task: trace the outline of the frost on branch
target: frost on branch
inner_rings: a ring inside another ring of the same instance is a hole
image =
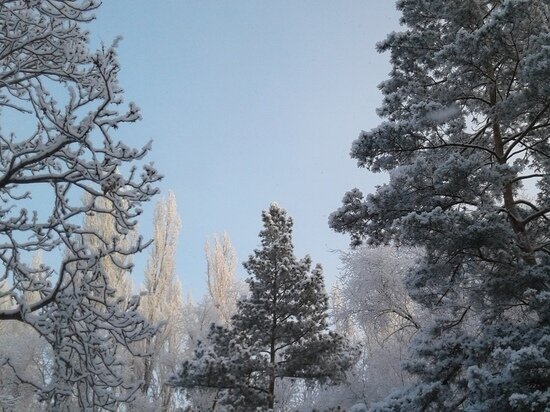
[[[132,404],[136,410],[156,410],[169,411],[176,410],[180,401],[172,388],[166,384],[175,370],[177,363],[184,351],[185,336],[184,317],[186,309],[182,298],[181,285],[177,277],[176,266],[177,246],[181,223],[178,213],[176,199],[174,193],[169,192],[166,198],[159,200],[155,208],[154,227],[154,242],[150,249],[150,255],[141,294],[142,300],[140,311],[146,320],[162,326],[155,336],[149,337],[140,344],[141,348],[151,356],[133,360],[132,372],[139,376],[142,381],[140,397]]]
[[[341,382],[345,377],[345,373],[357,360],[357,351],[346,339],[338,334],[328,330],[328,298],[324,289],[322,270],[319,265],[312,269],[309,256],[299,260],[294,256],[292,240],[292,220],[282,208],[273,203],[262,215],[264,228],[260,233],[261,248],[254,251],[244,265],[251,276],[247,281],[251,295],[238,301],[236,313],[225,327],[212,324],[207,343],[198,346],[191,360],[185,361],[172,382],[173,386],[185,388],[218,388],[216,403],[227,410],[272,410],[277,404],[277,384],[293,379],[314,382]]]
[[[350,151],[361,167],[390,173],[390,181],[366,197],[354,189],[344,196],[342,207],[331,216],[330,224],[335,230],[350,233],[354,246],[365,240],[372,245],[393,244],[417,247],[423,251],[418,266],[406,276],[407,291],[418,305],[432,314],[431,321],[422,325],[414,338],[405,370],[415,376],[416,382],[374,409],[384,411],[434,410],[539,411],[548,409],[550,394],[549,296],[550,250],[550,147],[548,137],[550,126],[549,2],[538,0],[482,1],[400,0],[396,3],[402,14],[403,31],[391,34],[377,47],[390,53],[392,68],[389,79],[380,85],[385,100],[378,112],[385,120],[377,128],[361,133]]]
[[[4,286],[2,294],[11,303],[0,311],[0,321],[15,320],[29,324],[53,347],[53,368],[50,376],[36,376],[24,384],[33,386],[50,405],[57,405],[73,395],[82,409],[100,406],[113,410],[117,401],[129,398],[136,386],[123,383],[117,351],[132,350],[132,343],[151,335],[155,330],[145,324],[137,312],[137,301],[117,302],[101,261],[107,258],[125,270],[129,269],[118,256],[130,256],[145,247],[140,238],[132,246],[118,240],[134,229],[141,204],[157,192],[154,184],[161,178],[152,166],[145,166],[141,173],[134,164],[148,153],[149,145],[138,150],[117,140],[112,132],[123,124],[134,122],[140,118],[139,109],[133,103],[123,110],[122,91],[117,80],[119,66],[114,45],[91,53],[88,49],[88,34],[83,28],[84,23],[90,21],[100,2],[89,0],[68,2],[52,1],[8,1],[0,5],[0,200],[0,259],[3,264],[0,281]],[[90,214],[109,215],[112,219],[118,236],[108,238],[83,226],[83,217]],[[28,264],[30,253],[42,251],[46,262],[58,260],[59,264],[35,268]],[[91,237],[95,238],[94,248],[87,246]],[[87,200],[81,204],[84,193]]]

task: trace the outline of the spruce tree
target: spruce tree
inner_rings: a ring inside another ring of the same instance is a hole
[[[414,385],[374,409],[388,411],[455,410],[482,411],[548,411],[550,407],[550,217],[550,146],[548,138],[550,127],[550,8],[546,0],[430,0],[398,0],[405,31],[390,34],[378,49],[391,52],[391,78],[380,85],[385,101],[378,113],[386,119],[378,128],[362,133],[352,146],[352,157],[372,171],[389,171],[390,181],[365,198],[357,188],[347,193],[341,208],[330,217],[331,224],[336,230],[351,233],[354,245],[366,239],[373,244],[395,243],[423,248],[420,264],[408,274],[407,284],[410,295],[434,317],[416,336],[406,369],[418,378]]]
[[[239,301],[236,313],[227,327],[212,325],[207,344],[199,345],[193,360],[185,362],[172,383],[176,386],[189,388],[212,387],[221,389],[218,403],[235,410],[270,410],[276,406],[275,390],[276,380],[287,378],[338,382],[344,378],[346,370],[353,365],[357,352],[340,336],[328,330],[327,318],[328,298],[324,288],[322,270],[319,265],[311,269],[312,262],[309,256],[299,260],[294,256],[292,240],[292,220],[282,208],[273,203],[262,215],[264,228],[260,233],[261,248],[254,251],[244,265],[250,276],[247,280],[250,291],[249,297]]]

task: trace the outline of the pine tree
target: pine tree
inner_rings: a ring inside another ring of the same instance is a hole
[[[292,378],[319,381],[340,381],[356,357],[356,351],[350,347],[344,338],[328,330],[327,319],[328,299],[324,288],[322,270],[319,265],[312,269],[309,255],[299,261],[294,255],[292,240],[292,220],[282,208],[273,203],[262,215],[264,228],[260,233],[261,245],[244,265],[251,277],[247,280],[251,296],[238,302],[237,311],[227,328],[213,325],[208,339],[211,346],[203,345],[196,350],[194,360],[185,362],[173,381],[174,385],[187,388],[200,387],[222,388],[219,404],[230,406],[236,410],[273,409],[276,404],[275,386],[277,380]]]
[[[550,144],[548,138],[550,126],[549,2],[541,0],[478,0],[452,1],[399,0],[398,5],[406,31],[391,34],[379,47],[380,51],[390,51],[393,68],[389,79],[380,86],[385,98],[379,114],[386,119],[379,127],[361,134],[351,149],[360,166],[390,173],[390,181],[365,198],[357,188],[345,195],[342,207],[330,217],[335,230],[351,233],[354,245],[366,239],[372,244],[394,243],[420,247],[424,250],[418,267],[410,272],[406,282],[410,295],[417,303],[433,313],[433,322],[423,326],[415,338],[407,370],[417,376],[418,382],[374,409],[388,411],[435,410],[506,411],[545,411],[550,407],[550,299],[549,287],[550,261]],[[525,195],[523,184],[534,196]]]

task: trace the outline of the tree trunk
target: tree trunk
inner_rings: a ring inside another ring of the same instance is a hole
[[[523,261],[529,266],[533,266],[537,264],[534,254],[531,240],[524,224],[521,220],[516,204],[513,193],[513,183],[509,182],[504,185],[502,196],[503,194],[504,207],[508,214],[508,218],[515,234],[517,235],[520,247],[524,253],[522,257]],[[493,131],[493,135],[494,147],[498,162],[501,164],[507,164],[507,159],[504,153],[504,144],[498,118],[494,118],[492,127]],[[497,102],[497,86],[495,82],[490,88],[490,101],[492,106],[495,106]]]
[[[276,315],[277,301],[277,296],[278,288],[277,279],[274,279],[273,284],[272,316],[271,342],[270,343],[270,366],[271,364],[269,387],[269,398],[268,405],[269,409],[274,409],[275,391],[275,371],[276,349],[276,337],[277,319]]]
[[[149,337],[146,341],[146,352],[148,355],[144,360],[144,382],[142,386],[142,393],[146,395],[150,387],[152,375],[152,361],[150,356],[152,356],[150,348],[151,348],[151,340]]]

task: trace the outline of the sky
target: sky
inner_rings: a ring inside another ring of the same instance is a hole
[[[375,44],[392,31],[400,30],[393,1],[362,0],[324,1],[195,0],[154,2],[142,0],[104,1],[89,28],[94,44],[110,44],[119,34],[123,39],[118,49],[121,66],[120,79],[127,101],[134,101],[142,110],[143,120],[120,130],[118,137],[127,144],[140,146],[153,138],[153,149],[148,158],[165,177],[159,185],[163,197],[170,189],[176,195],[182,226],[178,247],[177,270],[184,292],[198,298],[206,292],[206,267],[203,243],[214,234],[228,232],[241,263],[259,246],[258,234],[261,229],[261,212],[275,201],[287,210],[294,220],[294,244],[297,257],[308,254],[325,268],[326,283],[330,286],[338,277],[340,264],[338,252],[348,250],[349,237],[333,232],[328,226],[328,215],[340,206],[343,194],[355,186],[368,193],[387,178],[358,168],[349,155],[351,144],[361,131],[376,127],[380,121],[375,112],[382,100],[377,86],[390,73],[389,56],[376,53]],[[140,231],[146,238],[152,236],[153,203],[147,206],[140,222]],[[140,283],[148,256],[147,251],[135,259],[135,282]],[[238,277],[247,277],[239,264]]]

